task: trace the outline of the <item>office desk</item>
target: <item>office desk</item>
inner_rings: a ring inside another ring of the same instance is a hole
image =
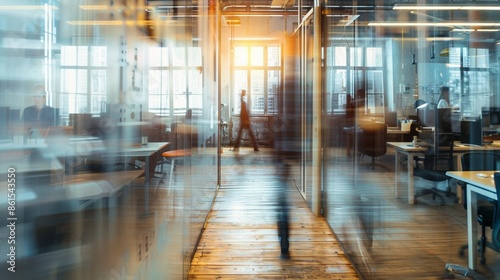
[[[166,151],[167,148],[170,144],[170,142],[150,142],[145,145],[127,145],[119,146],[106,152],[107,153],[111,153],[116,156],[133,157],[144,157],[145,159],[145,214],[149,214],[149,200],[150,174],[150,161],[160,158],[162,153]]]
[[[357,134],[361,134],[363,130],[358,126],[347,126],[349,127],[344,127],[343,130],[346,134],[346,152],[348,156],[350,156],[352,149],[352,143],[354,143],[354,135]],[[402,141],[404,140],[404,136],[410,134],[410,131],[403,131],[400,129],[396,127],[388,127],[387,130],[387,135],[393,135],[400,136],[400,140]]]
[[[477,242],[478,238],[477,229],[477,194],[481,194],[492,199],[497,200],[497,195],[493,177],[494,171],[448,171],[446,175],[464,182],[467,184],[467,213],[468,247],[468,265],[470,269],[476,269],[477,265]],[[477,174],[482,174],[486,175],[485,179]]]
[[[411,142],[387,142],[387,146],[395,148],[395,196],[398,197],[400,169],[401,169],[401,158],[404,154],[407,158],[407,169],[408,191],[408,204],[415,204],[415,193],[413,173],[414,173],[414,164],[413,157],[417,155],[423,155],[428,149],[423,147],[418,146],[416,147],[411,144]]]
[[[415,193],[413,173],[414,165],[413,157],[417,155],[422,155],[426,152],[428,148],[419,146],[415,147],[412,146],[411,142],[387,142],[387,146],[395,148],[395,194],[398,198],[399,181],[401,162],[401,155],[407,155],[407,169],[408,191],[408,204],[415,204]],[[496,145],[470,146],[455,143],[454,148],[454,155],[456,159],[456,166],[458,171],[462,170],[461,161],[461,156],[463,153],[472,151],[489,150],[500,151],[500,146]],[[460,192],[457,192],[460,201]]]

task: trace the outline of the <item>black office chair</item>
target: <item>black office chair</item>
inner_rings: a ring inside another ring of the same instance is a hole
[[[485,251],[486,247],[495,250],[494,244],[487,242],[486,233],[486,228],[493,226],[493,215],[496,202],[477,193],[478,206],[477,217],[477,221],[481,226],[481,237],[478,241],[480,263],[483,264],[486,262],[485,257]],[[500,170],[500,154],[493,151],[474,151],[472,152],[464,153],[461,158],[462,162],[462,170],[467,171],[491,171]],[[462,195],[464,208],[466,208],[467,203],[466,186],[463,182],[458,182],[462,187]],[[468,249],[468,245],[466,244],[460,247],[459,255],[464,255],[464,251]]]
[[[389,171],[388,167],[384,165],[375,163],[375,158],[385,155],[387,152],[387,126],[385,123],[371,122],[367,122],[360,125],[362,132],[360,138],[360,151],[363,157],[365,155],[371,157],[371,166],[373,170],[376,165],[381,167]]]
[[[500,173],[496,172],[494,175],[494,179],[497,197],[495,205],[492,230],[492,243],[495,251],[500,252]]]
[[[435,185],[439,182],[447,181],[449,178],[446,174],[447,171],[455,170],[455,167],[453,155],[453,133],[436,133],[433,139],[433,143],[428,143],[430,144],[423,160],[423,166],[416,165],[414,169],[414,175],[434,183],[434,187],[422,189],[416,194],[416,197],[432,194],[434,199],[438,196],[441,200],[441,205],[444,205],[445,201],[441,193]],[[447,188],[447,194],[449,191]]]

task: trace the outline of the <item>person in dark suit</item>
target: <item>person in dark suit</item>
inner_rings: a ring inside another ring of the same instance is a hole
[[[45,91],[43,87],[39,86],[34,89],[33,97],[34,105],[25,108],[23,112],[22,118],[26,126],[29,126],[35,128],[47,128],[55,125],[55,109],[52,107],[46,105],[46,95]]]
[[[241,104],[240,121],[240,125],[236,140],[235,141],[234,149],[232,150],[237,151],[239,148],[240,142],[243,130],[247,129],[252,141],[254,149],[254,151],[259,151],[256,139],[250,125],[249,112],[248,110],[246,100],[245,102],[244,98],[246,95],[246,90],[242,90],[241,93]]]

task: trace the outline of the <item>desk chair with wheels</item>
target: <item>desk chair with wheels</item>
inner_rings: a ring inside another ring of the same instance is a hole
[[[359,148],[362,155],[365,155],[371,157],[371,164],[372,170],[376,165],[389,170],[386,166],[379,164],[375,164],[375,158],[385,155],[387,152],[387,125],[384,123],[371,122],[361,123],[361,130],[362,130]]]
[[[485,251],[486,247],[495,250],[494,244],[487,242],[486,233],[486,228],[488,227],[493,228],[493,216],[496,202],[489,199],[479,194],[477,196],[478,202],[477,221],[481,226],[481,237],[478,242],[480,263],[483,264],[486,262],[485,257]],[[462,162],[462,169],[465,171],[491,171],[500,170],[500,154],[493,151],[474,151],[472,152],[464,153],[461,158]],[[466,186],[462,181],[457,183],[462,186],[463,207],[466,208],[467,203],[466,190]],[[464,255],[464,251],[468,249],[468,245],[466,244],[460,247],[459,255]]]
[[[500,172],[498,172],[494,174],[494,179],[497,197],[495,204],[493,220],[492,233],[492,242],[493,246],[495,249],[495,251],[500,252]]]
[[[453,151],[453,142],[454,138],[452,133],[435,133],[433,140],[428,149],[423,160],[423,167],[416,165],[413,175],[435,183],[432,188],[423,189],[418,192],[416,196],[417,197],[423,196],[428,194],[432,194],[434,199],[438,196],[441,200],[441,205],[444,205],[445,200],[438,189],[436,185],[439,182],[443,182],[448,181],[449,178],[446,174],[447,171],[455,170]]]

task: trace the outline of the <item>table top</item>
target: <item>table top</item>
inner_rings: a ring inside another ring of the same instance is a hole
[[[419,152],[426,151],[427,149],[427,147],[417,146],[419,145],[415,146],[411,143],[413,142],[387,142],[387,144],[389,147],[393,147],[399,150],[401,150],[407,152]]]
[[[387,130],[387,134],[410,134],[410,131],[404,131],[397,127],[388,127]],[[343,128],[344,131],[350,133],[361,133],[362,131],[362,130],[360,126],[348,126]]]
[[[481,146],[471,145],[466,145],[462,144],[459,142],[455,142],[453,149],[455,151],[459,152],[463,152],[479,150],[500,150],[500,145],[492,144],[486,144]],[[429,148],[420,146],[417,145],[416,147],[412,145],[412,142],[387,142],[387,145],[406,152],[418,152],[425,151]]]
[[[149,142],[148,144],[142,145],[143,144],[132,145],[116,146],[111,149],[111,151],[117,153],[117,155],[138,156],[146,156],[150,155],[155,152],[160,151],[164,149],[169,145],[170,145],[170,142]]]
[[[449,171],[445,174],[448,176],[464,182],[468,184],[474,185],[482,188],[486,190],[491,192],[496,193],[495,183],[494,180],[493,175],[496,171]]]

